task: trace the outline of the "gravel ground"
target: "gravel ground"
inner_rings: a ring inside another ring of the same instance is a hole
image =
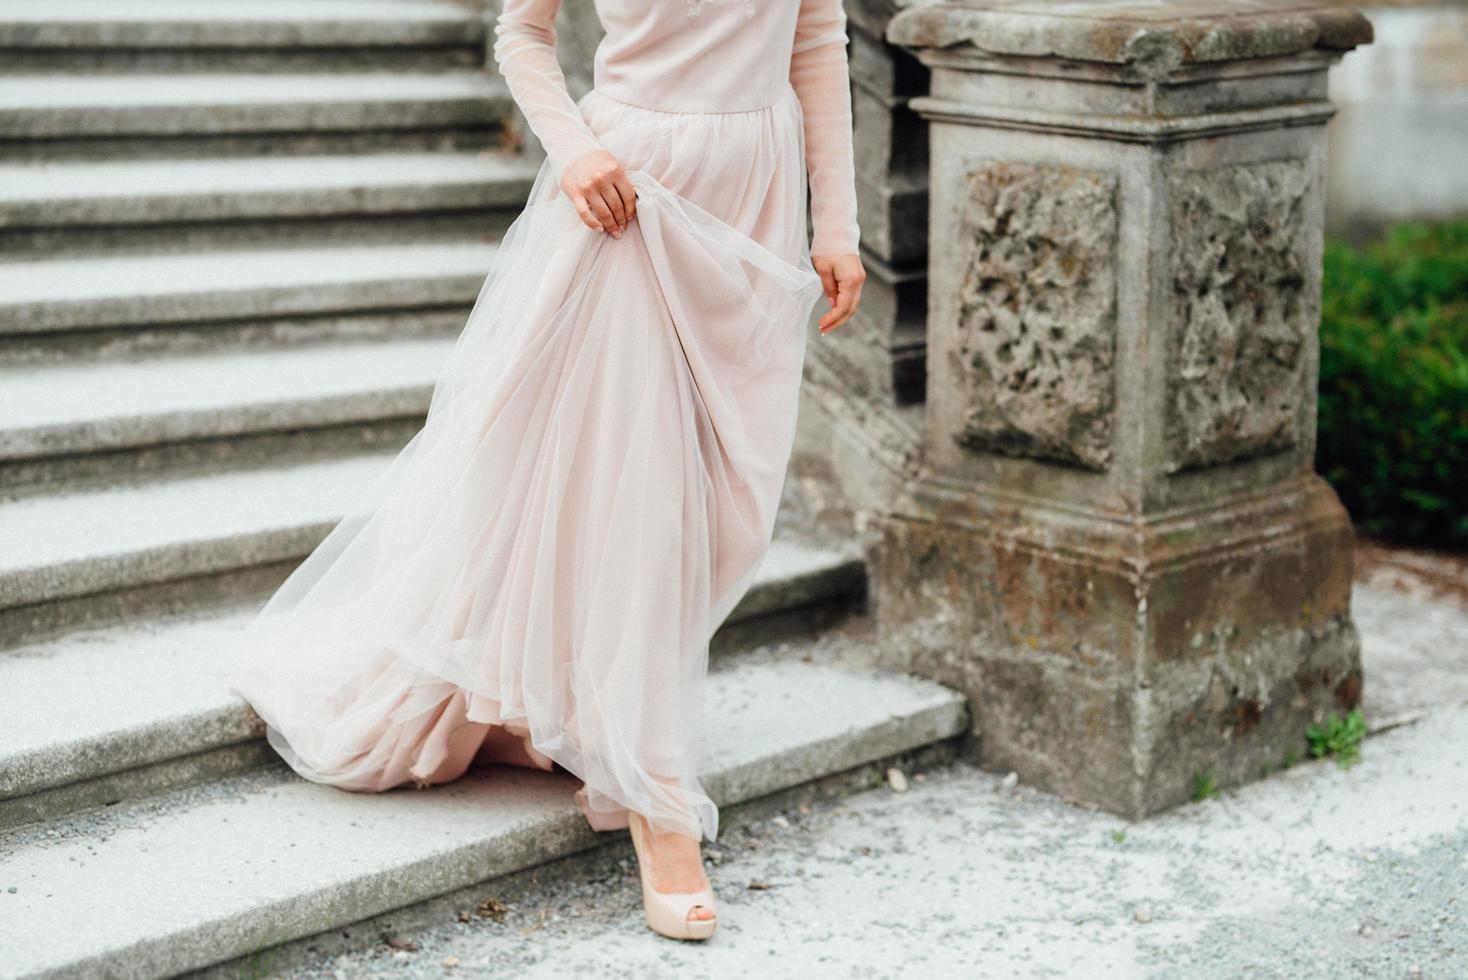
[[[1419,570],[1379,564],[1365,569],[1353,603],[1367,671],[1366,715],[1372,727],[1359,764],[1346,770],[1329,760],[1304,762],[1251,785],[1135,823],[1073,805],[963,762],[909,774],[903,792],[890,786],[732,821],[705,853],[721,906],[721,929],[708,944],[682,944],[658,937],[643,926],[634,860],[625,838],[561,865],[447,897],[397,920],[394,915],[229,969],[229,975],[314,978],[498,976],[553,977],[846,977],[1283,978],[1468,978],[1468,601],[1458,591],[1429,588]]]
[[[970,976],[1235,978],[1468,977],[1468,707],[1460,704],[1367,740],[1361,763],[1346,771],[1329,760],[1304,763],[1253,785],[1135,824],[1077,807],[961,763],[913,776],[905,793],[883,787],[836,802],[791,810],[732,829],[707,851],[723,917],[718,935],[706,945],[672,943],[649,932],[640,919],[634,866],[626,846],[612,847],[561,880],[484,893],[486,917],[465,906],[467,918],[392,938],[403,950],[384,942],[319,961],[284,975],[302,977],[498,975],[651,977],[740,975],[820,977]]]

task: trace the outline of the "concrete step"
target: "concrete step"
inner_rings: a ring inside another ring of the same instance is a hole
[[[52,818],[83,808],[134,799],[269,763],[272,753],[262,741],[259,723],[222,685],[226,666],[215,654],[220,635],[242,628],[264,600],[225,609],[70,633],[54,641],[25,646],[0,657],[0,830]]]
[[[9,158],[49,159],[76,154],[159,156],[186,146],[189,155],[270,151],[333,152],[325,146],[357,150],[423,146],[482,145],[497,142],[513,109],[504,83],[482,72],[424,73],[355,73],[123,75],[119,76],[33,75],[0,77],[0,150]]]
[[[394,311],[455,310],[460,328],[496,255],[493,242],[467,241],[323,247],[226,250],[198,254],[74,257],[0,263],[0,341],[83,330],[123,333],[169,327],[205,332],[218,324],[223,336],[239,336],[242,327],[254,326],[258,335],[268,324],[308,317],[381,315]],[[32,358],[6,347],[6,356],[12,363]]]
[[[319,543],[361,493],[393,459],[395,451],[199,475],[173,477],[142,483],[0,501],[0,596],[0,635],[12,644],[64,630],[251,597],[270,590]]]
[[[37,367],[0,368],[0,483],[12,490],[145,477],[165,469],[206,468],[327,453],[365,445],[400,446],[421,426],[439,370],[453,347],[452,338],[288,346],[279,350],[223,351],[131,361],[84,360]]]
[[[261,765],[272,757],[255,718],[223,685],[231,653],[225,641],[255,614],[263,599],[242,605],[76,632],[0,654],[0,829],[52,818],[78,809],[146,795]],[[777,537],[751,589],[721,630],[713,645],[722,655],[782,635],[806,636],[852,611],[864,595],[864,568],[859,557],[781,537]]]
[[[376,239],[403,242],[426,237],[466,240],[499,235],[525,203],[540,165],[535,160],[496,151],[333,155],[266,158],[172,159],[0,163],[0,252],[35,257],[45,254],[105,251],[109,253],[331,242],[366,244]]]
[[[387,467],[391,454],[375,453],[332,460],[166,479],[145,483],[0,501],[0,537],[7,545],[0,557],[0,635],[15,641],[57,629],[113,621],[128,612],[175,611],[225,599],[243,600],[261,591],[304,557],[342,516],[354,494]]]
[[[481,4],[436,0],[96,0],[7,0],[0,12],[0,71],[111,72],[145,70],[254,70],[456,68],[482,65],[486,30]]]
[[[457,782],[427,790],[360,795],[310,783],[280,771],[243,776],[209,787],[81,815],[69,822],[0,836],[0,968],[6,976],[167,976],[217,963],[303,936],[315,934],[585,850],[608,839],[589,830],[570,799],[575,783],[562,775],[489,767]],[[968,725],[960,696],[930,682],[838,664],[784,659],[746,659],[712,672],[709,679],[701,780],[721,807],[729,807],[962,735]]]

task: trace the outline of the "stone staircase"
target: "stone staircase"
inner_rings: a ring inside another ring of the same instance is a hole
[[[437,371],[478,292],[499,236],[525,200],[538,163],[515,152],[510,102],[482,69],[486,30],[478,5],[437,0],[9,0],[0,7],[0,600],[0,976],[165,976],[226,962],[581,851],[608,839],[587,831],[560,776],[490,769],[426,793],[350,794],[304,782],[279,765],[252,713],[226,690],[222,637],[243,624],[421,424]],[[866,569],[849,547],[782,529],[756,583],[719,635],[709,685],[705,785],[728,808],[952,741],[967,729],[964,701],[942,687],[821,653],[831,626],[861,621]]]

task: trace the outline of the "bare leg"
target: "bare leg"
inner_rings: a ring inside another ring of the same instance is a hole
[[[544,770],[546,767],[532,757],[527,750],[522,738],[500,726],[496,725],[491,727],[475,757],[476,762],[514,766]]]

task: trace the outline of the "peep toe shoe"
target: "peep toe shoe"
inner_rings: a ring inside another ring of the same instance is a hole
[[[645,823],[639,815],[633,813],[628,821],[630,834],[637,854],[645,915],[648,926],[657,933],[670,938],[685,940],[705,940],[713,935],[717,924],[717,913],[713,893],[709,888],[690,893],[671,893],[659,892],[652,887],[647,870],[647,847]],[[715,911],[715,916],[707,919],[689,919],[689,913],[698,905]]]

